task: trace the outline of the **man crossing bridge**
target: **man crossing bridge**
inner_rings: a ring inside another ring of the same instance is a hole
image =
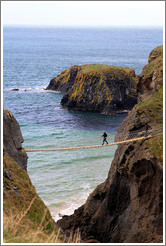
[[[103,140],[102,146],[103,144],[104,146],[104,142],[106,142],[108,145],[107,138],[107,134],[104,130],[103,132],[103,136],[102,134]]]

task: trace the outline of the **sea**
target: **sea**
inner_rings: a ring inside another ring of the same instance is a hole
[[[78,146],[97,145],[102,143],[102,132],[106,131],[108,135],[108,143],[113,142],[117,129],[126,117],[128,113],[110,115],[106,115],[98,113],[67,110],[63,109],[60,102],[63,96],[62,92],[45,90],[51,79],[58,75],[64,70],[73,65],[92,64],[106,64],[125,67],[130,67],[136,70],[136,74],[140,74],[144,65],[148,63],[148,57],[151,50],[163,43],[163,30],[159,27],[48,27],[43,27],[3,26],[3,85],[4,107],[12,112],[19,123],[24,140],[23,146],[25,149],[74,147]],[[99,184],[106,180],[117,147],[117,145],[100,148],[58,151],[28,152],[28,173],[39,195],[48,207],[55,221],[56,221],[64,215],[70,215],[79,207],[84,204],[89,195],[95,188]]]

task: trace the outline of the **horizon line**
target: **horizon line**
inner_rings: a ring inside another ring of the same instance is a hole
[[[53,27],[57,28],[55,27],[62,28],[112,28],[110,27],[115,28],[119,28],[119,27],[123,28],[127,27],[132,28],[132,27],[145,28],[163,28],[163,25],[50,25],[52,24],[48,25],[40,24],[35,25],[31,24],[3,24],[3,27],[35,27],[33,28],[38,27],[52,27],[53,29]]]

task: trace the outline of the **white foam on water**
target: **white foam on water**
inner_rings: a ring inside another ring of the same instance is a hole
[[[22,91],[20,92],[34,91],[41,91],[46,90],[42,87],[27,87],[21,88],[23,87],[19,88],[15,87],[16,88],[6,88],[5,91],[10,91],[17,92]]]
[[[51,214],[55,222],[56,222],[60,219],[65,215],[72,215],[76,209],[77,209],[81,206],[86,202],[86,198],[78,199],[75,198],[72,202],[73,203],[62,203],[62,206],[55,208],[55,207],[51,209],[50,207],[50,210]]]
[[[60,91],[48,90],[46,90],[46,87],[42,86],[44,87],[24,87],[18,88],[20,87],[5,88],[4,91],[8,91],[19,92],[24,92],[31,91],[36,92],[34,91],[38,92],[36,91],[43,92],[48,92],[57,93],[57,94],[61,93]]]
[[[76,209],[77,209],[83,205],[86,201],[89,195],[93,190],[90,186],[90,184],[84,184],[83,187],[84,187],[84,191],[82,192],[78,192],[71,200],[68,198],[67,198],[63,201],[59,202],[55,205],[54,206],[50,206],[50,211],[53,218],[55,222],[60,219],[65,215],[72,215]],[[49,208],[49,205],[48,206]]]

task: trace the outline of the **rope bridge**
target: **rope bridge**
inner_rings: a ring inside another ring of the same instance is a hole
[[[46,151],[56,151],[71,150],[83,149],[96,148],[109,146],[122,144],[131,142],[136,141],[148,139],[152,137],[151,135],[150,135],[146,137],[142,137],[129,139],[122,141],[115,142],[104,145],[99,145],[85,146],[73,147],[57,148],[41,149],[25,149],[26,152],[31,152]]]
[[[26,152],[30,152],[47,151],[58,151],[71,150],[86,149],[104,147],[128,143],[141,140],[145,140],[150,138],[156,135],[162,134],[163,133],[163,129],[162,128],[155,130],[149,129],[147,133],[143,127],[142,129],[126,131],[126,132],[124,131],[121,133],[118,132],[115,137],[114,142],[104,145],[95,145],[87,146],[71,147],[55,148],[31,149],[25,149]],[[83,141],[82,144],[84,144]],[[108,134],[109,136],[109,133]],[[96,143],[96,140],[95,141]]]

